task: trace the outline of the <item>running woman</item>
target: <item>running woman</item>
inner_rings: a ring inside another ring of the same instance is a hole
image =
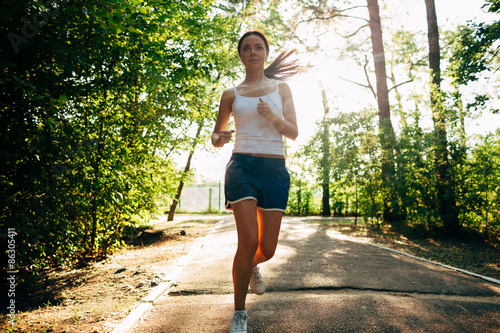
[[[257,295],[262,295],[267,288],[257,265],[272,259],[277,246],[283,213],[287,205],[290,182],[290,177],[285,165],[283,136],[295,140],[298,135],[296,116],[292,94],[289,86],[284,80],[299,72],[297,63],[285,61],[295,50],[281,53],[269,66],[265,67],[270,50],[269,43],[265,35],[261,31],[254,30],[243,34],[238,43],[238,53],[246,73],[245,80],[238,85],[223,92],[220,102],[218,115],[211,139],[214,147],[221,147],[230,142],[234,132],[235,140],[233,152],[225,172],[225,186],[226,208],[233,210],[237,228],[238,244],[232,267],[234,294],[234,309],[230,332],[247,332],[248,315],[246,309],[246,298],[248,287]],[[229,130],[227,127],[232,113],[234,118],[235,130]]]

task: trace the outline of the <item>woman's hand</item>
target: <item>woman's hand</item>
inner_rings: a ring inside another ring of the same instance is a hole
[[[258,103],[257,107],[257,111],[259,114],[259,115],[263,117],[267,120],[273,122],[277,116],[277,115],[273,113],[268,103],[265,102],[261,99],[263,98],[259,98],[260,103]]]
[[[271,122],[274,126],[281,134],[290,139],[295,140],[298,134],[298,130],[297,126],[296,121],[295,109],[293,104],[293,100],[289,86],[284,83],[279,85],[280,93],[282,97],[283,103],[283,118],[281,118],[277,115],[272,112],[268,104],[264,102],[260,97],[257,109],[258,113],[267,120]]]
[[[212,142],[215,147],[223,147],[224,145],[225,144],[230,142],[232,138],[232,133],[236,132],[234,131],[236,130],[223,130],[218,133],[213,133],[212,136]]]

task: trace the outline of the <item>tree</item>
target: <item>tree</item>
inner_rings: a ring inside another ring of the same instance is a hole
[[[350,38],[360,32],[364,27],[369,26],[371,32],[372,52],[375,65],[375,72],[377,84],[375,92],[369,81],[367,88],[371,89],[377,100],[379,110],[379,134],[382,145],[381,161],[382,165],[381,177],[383,186],[384,206],[384,220],[397,227],[401,221],[399,202],[395,186],[396,180],[395,155],[396,143],[396,139],[393,126],[391,121],[386,69],[378,2],[377,0],[367,0],[369,16],[368,25],[363,25],[357,28],[355,32],[349,35]],[[348,15],[349,11],[362,7],[353,5],[348,7],[351,3],[350,0],[343,4],[347,7],[342,9],[337,6],[332,6],[329,2],[321,1],[316,4],[312,4],[306,1],[299,1],[303,6],[303,10],[297,17],[301,17],[294,26],[296,29],[300,23],[309,23],[313,21],[320,22],[327,24],[338,18],[350,18],[361,19],[358,17]],[[365,72],[368,78],[368,73],[365,65]]]
[[[441,82],[439,34],[436,14],[434,0],[425,0],[427,12],[429,55],[429,66],[431,78],[430,83],[430,94],[435,136],[435,161],[438,197],[440,216],[445,227],[450,233],[456,233],[460,227],[452,179],[452,170],[449,159],[445,111],[443,104],[442,95],[440,86]]]
[[[500,59],[499,54],[500,47],[497,42],[500,38],[500,21],[498,20],[489,24],[485,23],[470,23],[466,26],[459,26],[455,38],[456,43],[452,53],[450,66],[453,78],[458,84],[463,85],[479,79],[479,74],[485,71],[495,71]],[[486,0],[483,7],[487,7],[489,13],[500,13],[500,1],[496,0]]]
[[[108,250],[121,244],[124,230],[145,221],[175,195],[177,170],[171,156],[191,143],[190,132],[185,129],[198,116],[211,119],[214,103],[199,103],[200,97],[215,94],[220,87],[217,77],[234,75],[231,65],[237,57],[229,51],[239,33],[235,18],[221,12],[213,1],[135,1],[119,2],[108,0],[91,1],[79,0],[70,6],[64,1],[41,3],[26,1],[6,1],[1,4],[2,36],[0,42],[2,70],[0,74],[1,118],[5,125],[0,134],[0,142],[5,143],[2,148],[0,197],[2,201],[1,218],[18,231],[19,267],[41,266],[106,255]]]
[[[472,229],[482,232],[485,238],[496,241],[500,240],[500,197],[498,193],[498,189],[500,185],[500,132],[498,129],[495,133],[490,133],[480,138],[476,146],[472,149],[470,158],[466,167],[466,172],[468,175],[464,189],[463,198],[464,204],[466,208],[464,212],[466,224]]]
[[[383,218],[394,226],[398,226],[400,222],[400,216],[398,199],[396,195],[395,184],[395,160],[394,151],[396,147],[396,139],[391,119],[387,82],[387,77],[384,48],[382,38],[382,32],[379,11],[378,0],[367,0],[370,19],[369,24],[370,28],[374,63],[375,67],[377,99],[379,115],[379,133],[382,151],[381,158],[382,171],[381,171],[384,200],[384,211]]]
[[[329,109],[328,100],[326,95],[326,91],[323,87],[322,92],[322,98],[324,110],[323,127],[323,131],[321,136],[322,146],[321,152],[322,152],[321,164],[322,180],[322,216],[331,216],[330,201],[330,136],[329,125],[328,121],[329,113]]]
[[[191,162],[193,156],[198,142],[199,141],[201,132],[203,128],[204,123],[204,119],[201,119],[198,123],[198,127],[195,138],[193,140],[191,147],[190,147],[188,159],[185,167],[180,179],[178,188],[169,210],[167,221],[173,221],[177,205],[180,199],[182,192],[183,187],[189,174]]]

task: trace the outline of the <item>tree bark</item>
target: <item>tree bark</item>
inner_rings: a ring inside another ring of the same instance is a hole
[[[322,97],[324,109],[323,127],[322,144],[322,151],[323,153],[321,162],[322,172],[322,216],[331,216],[330,197],[330,192],[329,194],[330,186],[330,148],[329,127],[327,119],[329,114],[329,108],[325,89],[322,89]]]
[[[456,205],[456,199],[454,193],[452,178],[452,171],[449,159],[448,144],[447,140],[445,111],[443,106],[440,85],[441,81],[439,35],[437,19],[434,0],[425,0],[427,15],[428,33],[429,55],[429,66],[431,78],[430,87],[430,95],[435,137],[435,146],[434,150],[435,156],[438,201],[440,217],[446,230],[451,233],[457,233],[459,226],[458,211]]]
[[[400,223],[399,206],[395,188],[395,181],[396,177],[395,172],[394,152],[396,144],[396,139],[390,116],[390,107],[388,94],[387,77],[385,58],[379,9],[378,0],[367,0],[370,20],[369,24],[371,32],[371,37],[376,79],[377,100],[379,112],[379,134],[381,145],[381,157],[382,179],[384,208],[383,215],[384,220],[388,222],[393,226],[398,227]]]
[[[97,198],[100,194],[97,189],[100,178],[100,166],[102,159],[104,148],[104,131],[103,129],[104,117],[101,116],[99,123],[99,137],[97,145],[97,152],[96,157],[93,168],[94,174],[93,186],[92,190],[91,211],[91,215],[92,221],[90,245],[87,250],[88,254],[93,255],[94,250],[97,237],[98,218],[97,214],[98,206],[98,198]]]
[[[174,217],[176,208],[179,201],[186,178],[189,172],[190,168],[191,161],[194,154],[195,150],[204,122],[205,121],[201,120],[198,125],[197,133],[192,143],[190,153],[183,173],[181,177],[177,192],[173,201],[170,207],[168,216],[167,221],[172,221]]]

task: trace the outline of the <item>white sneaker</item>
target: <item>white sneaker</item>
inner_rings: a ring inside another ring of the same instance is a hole
[[[238,332],[241,333],[245,333],[247,332],[247,328],[248,316],[246,313],[242,312],[237,312],[233,314],[231,326],[229,333],[236,333]]]
[[[266,286],[262,276],[259,270],[258,266],[255,266],[252,271],[252,273],[250,281],[250,287],[254,294],[261,295],[266,291]]]

